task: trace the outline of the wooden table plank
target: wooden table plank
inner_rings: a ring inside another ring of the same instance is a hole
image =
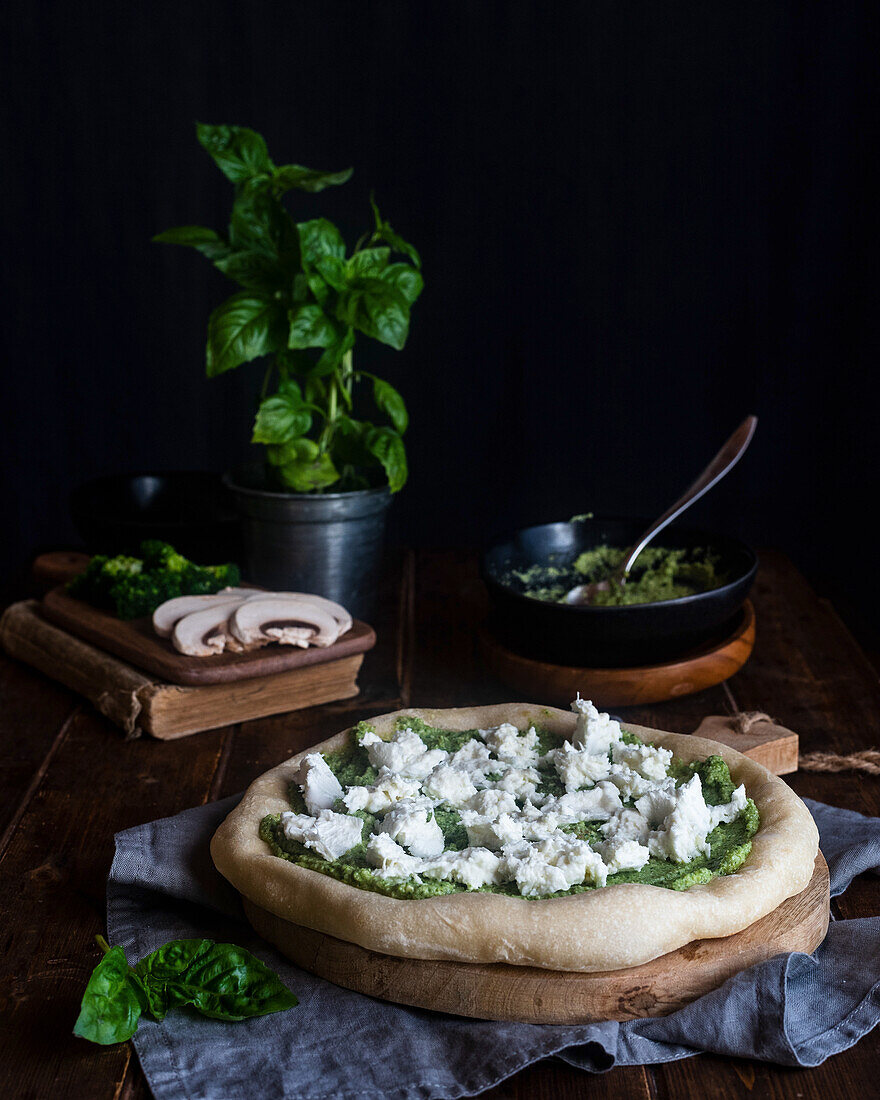
[[[472,634],[486,607],[473,553],[423,551],[396,559],[386,581],[376,626],[380,642],[364,663],[361,698],[165,743],[120,740],[116,731],[87,707],[79,708],[73,696],[16,663],[0,659],[0,739],[13,766],[0,778],[0,792],[11,791],[0,812],[19,813],[0,864],[0,911],[7,976],[0,987],[5,1094],[38,1098],[70,1095],[137,1100],[150,1096],[130,1044],[103,1050],[72,1038],[70,1030],[87,976],[98,956],[90,938],[104,926],[104,883],[116,830],[236,791],[277,761],[364,716],[408,705],[446,706],[503,701],[511,691],[485,675]],[[764,555],[755,594],[759,636],[753,660],[727,685],[657,706],[627,709],[621,716],[635,722],[689,733],[706,714],[761,708],[804,736],[804,749],[848,750],[874,740],[880,691],[875,673],[830,607],[820,602],[783,556]],[[738,1096],[754,1092],[781,1097],[873,1094],[880,1037],[875,1034],[816,1070],[802,1071],[707,1056],[669,1065],[617,1069],[597,1078],[552,1060],[527,1069],[485,1095],[496,1098]],[[880,815],[880,779],[800,774],[791,780],[799,793]],[[849,916],[880,912],[880,880],[863,875],[847,893],[840,913]]]
[[[0,653],[0,737],[2,741],[3,763],[0,769],[0,854],[8,841],[7,831],[18,820],[38,781],[65,734],[66,725],[79,703],[78,698],[62,686]]]
[[[88,974],[101,956],[92,938],[105,927],[105,883],[113,852],[114,832],[206,801],[223,748],[225,732],[212,732],[180,742],[122,741],[111,724],[90,710],[77,712],[12,836],[0,864],[0,926],[3,930],[4,973],[0,1001],[4,1007],[4,1069],[7,1083],[16,1082],[10,1095],[42,1097],[82,1095],[84,1087],[92,1097],[113,1096],[125,1074],[131,1052],[127,1044],[104,1049],[74,1038],[72,1028]]]

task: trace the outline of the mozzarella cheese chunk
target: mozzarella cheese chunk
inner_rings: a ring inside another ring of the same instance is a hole
[[[721,823],[731,823],[746,808],[747,800],[744,785],[740,785],[733,793],[730,803],[709,807],[711,819],[711,830]]]
[[[672,759],[672,754],[671,750],[644,744],[628,744],[619,742],[612,745],[611,749],[612,761],[616,764],[621,764],[625,765],[646,779],[656,781],[661,781],[667,777],[667,771]]]
[[[342,796],[343,790],[338,780],[321,755],[316,752],[306,755],[300,766],[296,781],[300,785],[309,814],[316,817],[320,810],[331,808],[338,798]]]
[[[612,745],[620,741],[621,731],[619,724],[606,713],[602,713],[589,701],[578,697],[571,705],[571,710],[578,715],[572,741],[574,746],[593,756],[607,755]]]
[[[524,823],[509,813],[503,813],[495,821],[487,822],[477,822],[466,825],[469,844],[473,847],[482,847],[497,851],[502,849],[505,845],[522,841],[523,835]]]
[[[437,803],[443,803],[453,808],[464,804],[477,793],[477,789],[466,772],[446,764],[441,764],[428,775],[422,784],[422,789],[425,795]]]
[[[426,753],[427,747],[418,735],[412,730],[407,728],[396,732],[388,742],[371,731],[366,732],[361,740],[361,744],[366,750],[370,763],[377,768],[387,767],[390,771],[399,772]]]
[[[396,802],[404,799],[417,797],[420,789],[419,781],[399,776],[386,768],[381,768],[376,784],[371,787],[359,786],[349,787],[343,797],[343,802],[349,811],[365,810],[372,813],[384,813]]]
[[[483,847],[469,847],[463,850],[443,852],[442,857],[429,863],[424,869],[425,877],[457,882],[471,889],[476,889],[488,885],[497,885],[504,881],[502,874],[503,861],[499,856]]]
[[[361,842],[364,822],[359,818],[334,812],[328,809],[323,809],[315,816],[286,812],[281,815],[281,825],[286,836],[303,844],[328,860],[335,860]]]
[[[424,798],[400,800],[383,819],[378,828],[379,832],[388,835],[412,855],[424,858],[438,856],[443,852],[445,844],[443,834],[433,815],[433,809],[430,800]]]
[[[674,793],[674,807],[659,826],[649,837],[648,846],[652,854],[679,863],[687,862],[702,854],[710,854],[710,847],[706,838],[712,827],[710,811],[703,798],[700,777],[696,774]]]
[[[583,749],[577,748],[566,740],[561,749],[553,750],[548,754],[548,759],[554,766],[558,776],[568,791],[573,791],[609,778],[611,771],[611,763],[606,752],[596,756]]]
[[[382,832],[371,835],[366,847],[366,859],[381,877],[405,878],[414,875],[418,876],[424,860],[410,854],[387,834]]]
[[[522,736],[512,723],[504,723],[495,729],[478,731],[489,749],[499,760],[520,766],[526,766],[537,762],[539,754],[537,749],[538,735],[533,726]]]

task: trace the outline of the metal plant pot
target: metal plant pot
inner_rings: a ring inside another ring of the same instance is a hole
[[[262,467],[253,465],[223,476],[223,481],[234,495],[242,519],[245,579],[269,589],[312,592],[342,603],[356,618],[370,618],[375,608],[387,510],[392,498],[388,487],[339,493],[301,494],[266,490]]]

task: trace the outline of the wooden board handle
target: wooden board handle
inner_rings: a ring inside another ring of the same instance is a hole
[[[68,581],[85,570],[90,559],[88,554],[72,551],[56,551],[39,555],[33,562],[31,569],[33,579],[40,588],[46,591]]]
[[[796,733],[774,723],[762,715],[758,720],[744,721],[745,715],[722,716],[717,715],[704,718],[693,734],[720,742],[754,759],[776,775],[788,774],[798,770],[799,739]]]

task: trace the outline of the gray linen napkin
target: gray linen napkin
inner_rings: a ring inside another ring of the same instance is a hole
[[[275,970],[300,999],[298,1008],[233,1025],[176,1010],[161,1024],[143,1021],[133,1042],[156,1100],[242,1100],[296,1097],[300,1100],[424,1100],[475,1095],[536,1061],[552,1055],[593,1073],[619,1065],[661,1063],[707,1051],[788,1065],[813,1066],[852,1045],[880,1021],[880,916],[832,923],[826,940],[812,956],[796,953],[780,955],[733,977],[715,992],[665,1018],[568,1026],[515,1024],[478,1021],[385,1003],[335,986],[294,967],[249,929],[236,894],[214,869],[207,848],[212,833],[238,800],[238,796],[119,833],[108,885],[108,931],[110,943],[123,946],[131,963],[172,938],[206,937],[245,945]],[[832,895],[840,895],[859,872],[880,870],[880,820],[808,800],[831,872]]]

